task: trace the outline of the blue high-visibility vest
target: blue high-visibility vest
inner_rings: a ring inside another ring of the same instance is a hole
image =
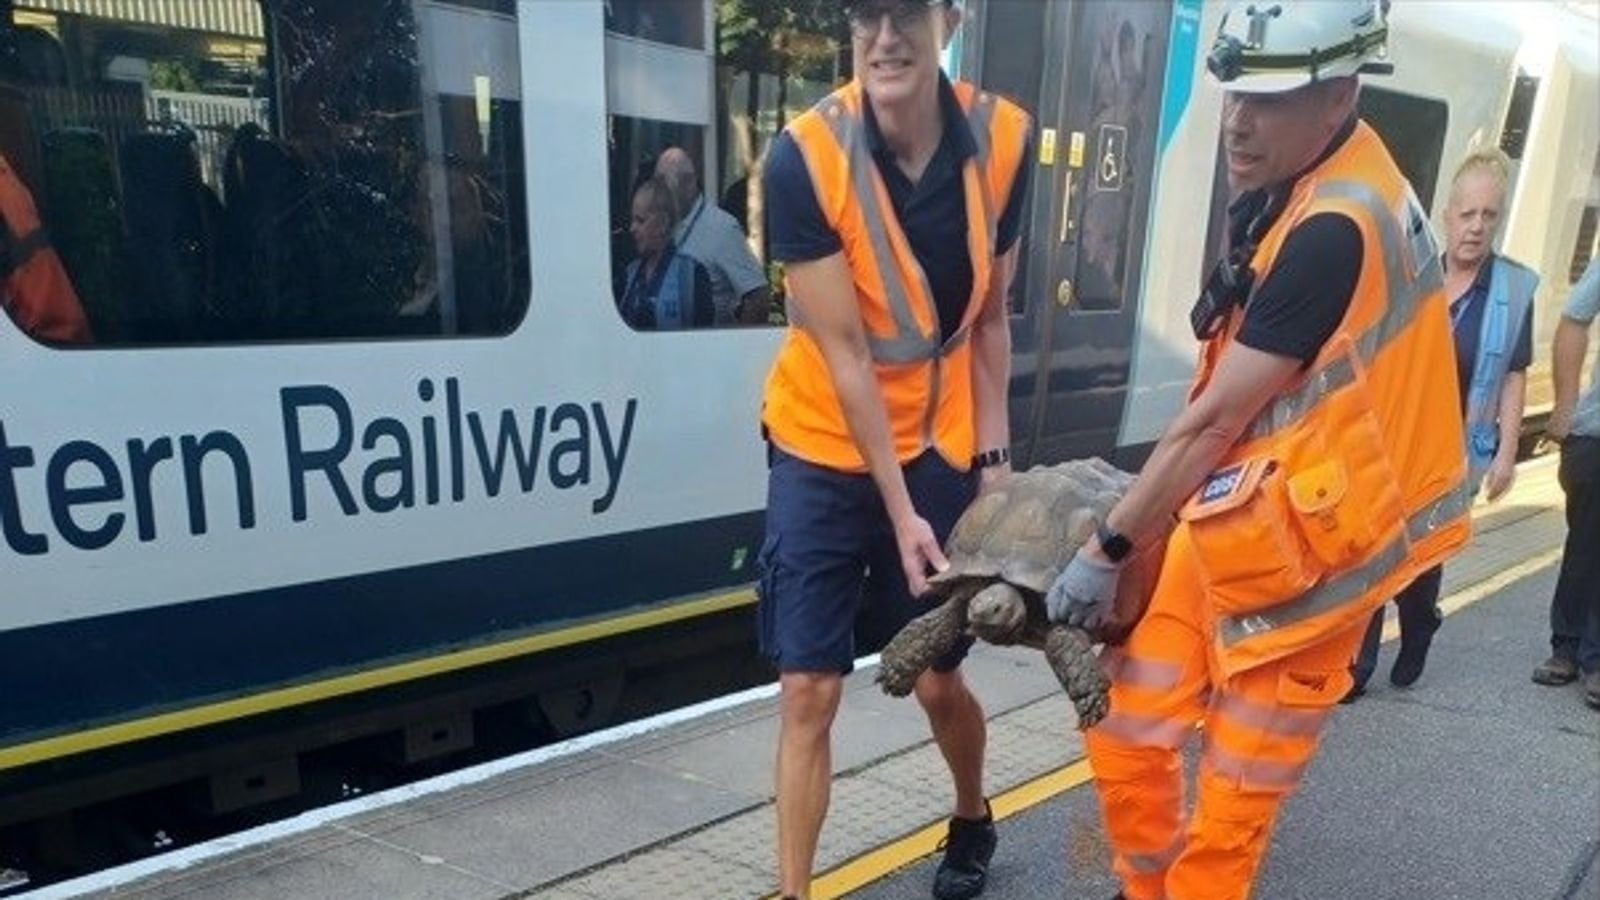
[[[1482,318],[1476,357],[1466,403],[1466,429],[1469,489],[1475,494],[1499,446],[1499,413],[1500,395],[1521,329],[1541,278],[1530,269],[1504,256],[1496,256],[1492,262],[1491,277]]]

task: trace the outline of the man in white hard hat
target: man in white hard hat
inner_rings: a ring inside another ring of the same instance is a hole
[[[1233,2],[1206,62],[1226,92],[1222,127],[1230,187],[1230,251],[1209,277],[1191,318],[1203,352],[1188,404],[1161,438],[1142,474],[1056,581],[1046,599],[1053,619],[1093,629],[1111,612],[1121,563],[1178,519],[1149,608],[1123,646],[1112,651],[1111,714],[1087,736],[1121,894],[1128,900],[1242,900],[1249,895],[1281,803],[1297,786],[1315,751],[1325,718],[1352,683],[1348,669],[1371,613],[1398,589],[1457,550],[1470,536],[1464,448],[1450,326],[1436,248],[1413,193],[1377,134],[1355,116],[1359,73],[1384,72],[1386,26],[1379,0]],[[1202,723],[1205,738],[1192,821],[1185,824],[1182,748]]]

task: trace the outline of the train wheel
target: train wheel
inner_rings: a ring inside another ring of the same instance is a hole
[[[622,675],[618,673],[583,683],[541,691],[537,697],[537,704],[545,719],[560,737],[568,737],[594,730],[610,722],[617,708],[623,682]]]

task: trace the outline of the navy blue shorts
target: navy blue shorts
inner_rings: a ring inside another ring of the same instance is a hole
[[[769,451],[769,479],[766,534],[759,556],[759,639],[762,650],[782,672],[850,672],[854,665],[858,616],[864,639],[881,644],[907,622],[929,609],[928,601],[912,597],[906,583],[892,529],[877,488],[870,475],[846,473],[808,463],[773,447]],[[903,469],[914,508],[930,525],[941,544],[977,492],[977,471],[960,472],[931,449],[905,465]],[[935,664],[935,669],[948,672],[959,666],[972,642],[965,638]]]

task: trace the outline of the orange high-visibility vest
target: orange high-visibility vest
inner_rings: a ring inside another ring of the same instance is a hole
[[[998,220],[1019,170],[1030,124],[1027,114],[1007,100],[960,82],[952,84],[979,148],[975,157],[966,161],[963,172],[973,286],[959,329],[941,342],[938,311],[926,278],[893,211],[890,196],[871,157],[862,111],[863,93],[859,82],[850,82],[787,126],[804,157],[825,219],[839,235],[850,269],[898,460],[906,462],[932,446],[955,468],[967,470],[976,449],[969,334],[990,285]],[[793,317],[766,383],[762,418],[770,441],[797,457],[838,470],[865,471],[865,460],[852,438],[823,356],[811,335]]]
[[[1321,212],[1343,213],[1357,224],[1364,244],[1361,272],[1347,314],[1302,377],[1269,403],[1183,509],[1215,618],[1214,642],[1224,672],[1231,673],[1296,652],[1369,617],[1371,612],[1422,572],[1456,552],[1471,535],[1454,351],[1437,247],[1415,196],[1374,130],[1360,122],[1346,143],[1295,185],[1283,213],[1262,240],[1251,263],[1260,284],[1270,272],[1286,237],[1297,224]],[[1236,309],[1225,329],[1205,345],[1192,396],[1198,396],[1230,346],[1244,314]]]
[[[49,243],[31,194],[4,157],[0,154],[0,227],[6,230],[0,241],[5,251],[0,257],[0,304],[21,330],[39,340],[54,343],[86,343],[93,339],[80,301],[59,258]]]

